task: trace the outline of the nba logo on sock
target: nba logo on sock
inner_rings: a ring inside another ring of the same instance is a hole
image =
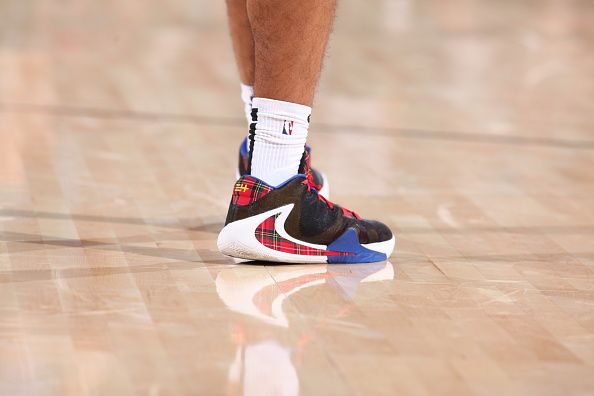
[[[287,121],[285,120],[283,127],[283,132],[281,132],[285,135],[292,135],[294,121]]]

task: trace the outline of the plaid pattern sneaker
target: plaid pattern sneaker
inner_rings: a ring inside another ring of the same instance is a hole
[[[386,260],[394,250],[395,238],[387,226],[379,222],[362,219],[357,213],[334,204],[318,192],[319,186],[315,184],[311,174],[298,174],[277,187],[273,187],[258,179],[249,175],[242,176],[235,184],[225,226],[219,235],[217,243],[220,251],[229,256],[246,259],[296,263],[353,263],[374,262]]]
[[[327,177],[322,173],[311,167],[311,147],[306,144],[298,173],[304,174],[312,180],[312,183],[319,187],[319,193],[326,198],[329,198],[330,191],[329,188],[329,183]],[[240,146],[239,155],[239,162],[236,175],[237,179],[247,174],[249,159],[248,138],[246,137]]]

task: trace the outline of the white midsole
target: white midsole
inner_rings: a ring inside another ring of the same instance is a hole
[[[360,245],[370,250],[386,254],[386,257],[389,258],[392,253],[394,249],[396,240],[394,236],[393,235],[391,239],[386,241],[367,244],[362,244]]]

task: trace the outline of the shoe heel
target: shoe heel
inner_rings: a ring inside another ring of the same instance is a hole
[[[238,228],[238,224],[230,223],[222,229],[218,236],[217,243],[218,250],[223,254],[228,256],[240,258],[249,258],[251,251],[249,244],[242,241],[242,234]],[[245,231],[249,233],[249,230]]]
[[[219,234],[217,241],[217,247],[221,253],[232,257],[245,259],[293,263],[325,263],[327,258],[322,255],[304,255],[285,252],[268,248],[258,241],[255,234],[256,228],[263,222],[270,217],[284,212],[281,216],[287,217],[293,207],[293,203],[258,215],[229,223],[223,228]]]

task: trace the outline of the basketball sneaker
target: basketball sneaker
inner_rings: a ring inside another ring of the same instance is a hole
[[[319,193],[326,198],[329,198],[330,191],[329,182],[325,174],[311,167],[311,147],[306,144],[300,167],[298,172],[306,175],[312,178],[313,182],[320,187]],[[247,170],[249,162],[249,157],[248,138],[246,137],[240,146],[239,155],[239,163],[236,174],[236,179],[248,174]]]
[[[235,184],[224,228],[219,234],[217,244],[220,251],[225,255],[245,259],[273,261],[291,263],[355,263],[374,262],[386,260],[394,250],[395,238],[389,228],[382,223],[363,219],[356,213],[332,203],[319,193],[320,186],[313,183],[313,177],[302,174],[298,174],[275,188],[250,175],[243,175]]]

